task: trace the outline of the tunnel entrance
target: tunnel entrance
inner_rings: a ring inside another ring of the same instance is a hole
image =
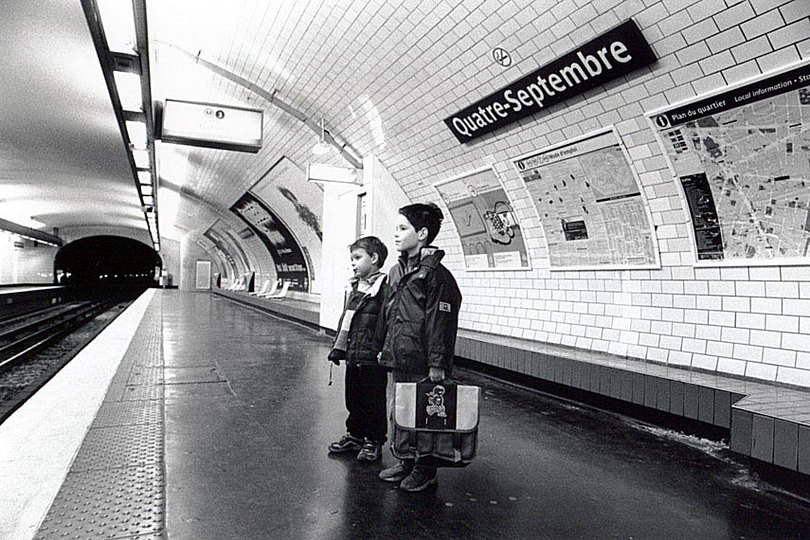
[[[55,259],[55,274],[59,283],[86,290],[108,291],[112,289],[127,289],[148,287],[157,285],[157,277],[162,266],[162,260],[155,250],[141,242],[128,238],[116,236],[93,236],[80,239],[63,246],[57,253]]]

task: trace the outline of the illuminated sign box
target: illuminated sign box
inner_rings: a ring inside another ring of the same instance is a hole
[[[362,183],[359,177],[358,170],[354,168],[341,167],[314,163],[308,164],[307,175],[307,180],[311,182],[328,182],[346,184],[353,184],[358,185]]]
[[[163,142],[195,146],[256,153],[261,149],[263,129],[263,110],[226,106],[215,104],[183,101],[167,99],[163,108],[161,138]]]

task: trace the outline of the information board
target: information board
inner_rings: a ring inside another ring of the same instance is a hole
[[[542,225],[547,242],[551,269],[659,268],[658,251],[649,210],[627,155],[615,131],[610,128],[540,150],[514,159],[513,163],[524,182]]]
[[[434,187],[446,205],[459,235],[467,270],[516,269],[529,269],[530,265],[526,247],[522,232],[511,203],[494,169],[490,167],[474,171],[436,183]]]
[[[648,117],[657,135],[690,214],[692,236],[696,262],[708,264],[726,262],[752,264],[807,264],[810,247],[810,83],[810,63],[806,62],[719,91],[671,108],[648,113]]]

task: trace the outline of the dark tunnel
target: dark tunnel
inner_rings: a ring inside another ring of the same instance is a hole
[[[59,283],[87,290],[99,290],[141,288],[157,285],[157,277],[162,266],[161,258],[154,249],[136,240],[117,236],[94,236],[80,239],[63,246],[57,253],[55,260],[55,274]]]

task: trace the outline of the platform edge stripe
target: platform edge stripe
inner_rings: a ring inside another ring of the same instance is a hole
[[[32,539],[60,488],[92,422],[106,394],[108,387],[122,360],[154,296],[155,289],[148,289],[110,324],[46,385],[5,421],[0,427],[0,502],[0,537],[10,540]]]

